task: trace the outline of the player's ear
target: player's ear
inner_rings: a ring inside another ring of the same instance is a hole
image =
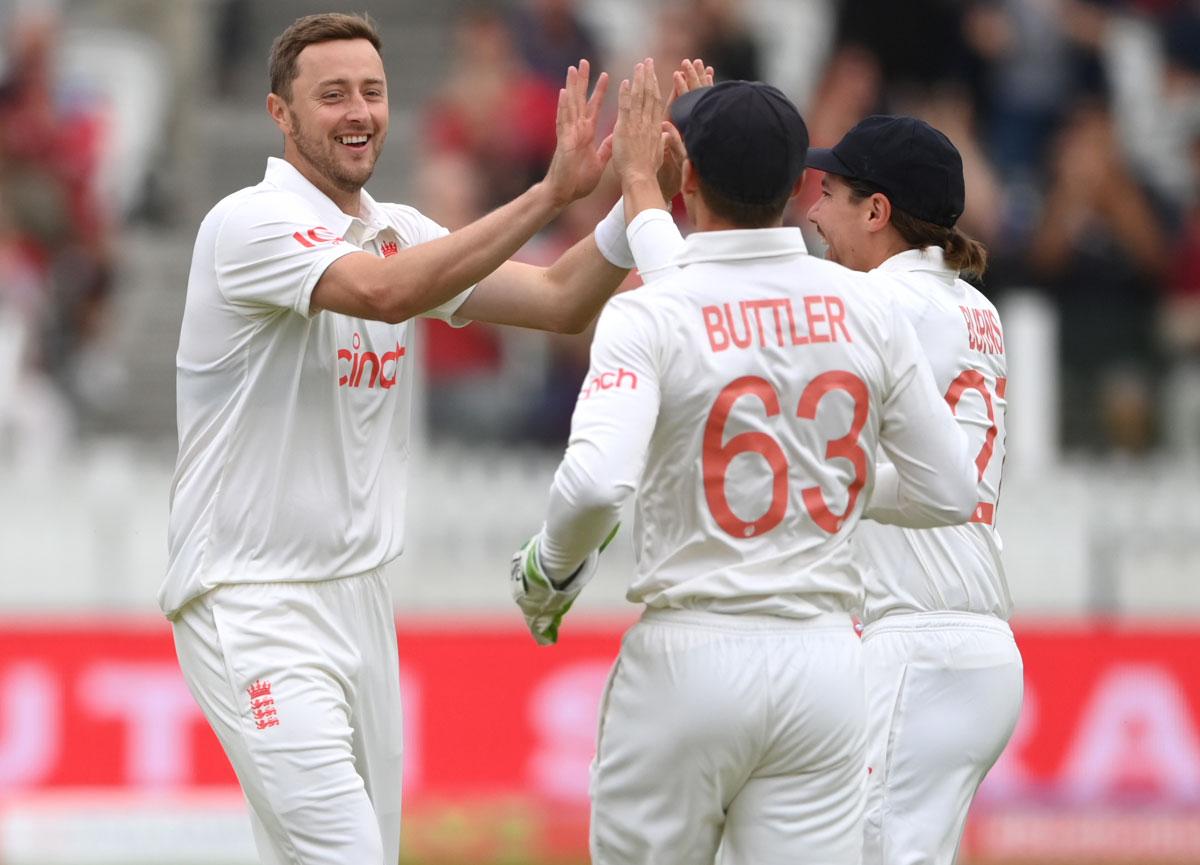
[[[290,112],[284,99],[273,92],[268,94],[266,107],[272,119],[280,130],[286,135],[291,132]]]
[[[802,170],[800,175],[795,182],[788,198],[793,198],[799,195],[802,189],[805,180],[806,170]]]
[[[873,193],[868,201],[866,228],[872,232],[880,231],[891,224],[892,206],[887,196],[881,193]]]
[[[699,175],[694,169],[690,159],[685,159],[682,164],[681,185],[681,191],[685,194],[692,194],[698,192],[699,186]]]

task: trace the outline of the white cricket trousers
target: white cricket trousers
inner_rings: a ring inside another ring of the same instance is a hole
[[[1023,663],[1008,624],[996,617],[967,613],[918,613],[887,616],[866,626],[863,633],[868,705],[868,785],[864,853],[865,865],[951,865],[955,859],[971,802],[981,781],[1003,751],[1016,725],[1023,698]]]
[[[177,654],[187,684],[221,742],[248,800],[258,853],[263,865],[396,865],[399,855],[402,764],[402,723],[394,616],[387,584],[377,569],[365,574],[321,581],[223,585],[187,604],[173,623]]]
[[[826,615],[810,621],[768,616],[651,609],[626,633],[601,704],[597,754],[592,777],[591,857],[594,865],[712,865],[720,844],[722,861],[728,865],[856,865],[861,862],[862,816],[865,781],[865,702],[860,643],[848,615]]]

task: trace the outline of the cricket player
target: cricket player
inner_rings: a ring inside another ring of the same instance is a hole
[[[590,236],[546,269],[506,261],[568,203],[592,191],[608,159],[611,145],[595,143],[596,114],[607,83],[603,74],[588,101],[588,63],[569,69],[558,103],[556,152],[544,180],[498,210],[453,234],[406,206],[378,202],[364,190],[388,133],[388,96],[377,31],[368,19],[330,13],[298,19],[275,41],[267,110],[283,136],[283,158],[268,160],[264,181],[221,200],[203,221],[195,244],[177,358],[179,453],[171,494],[168,572],[158,599],[172,623],[183,676],[231,760],[249,803],[259,856],[271,865],[395,865],[399,855],[402,737],[397,653],[392,602],[379,568],[402,552],[413,357],[411,319],[422,314],[460,323],[479,320],[559,331],[582,330],[629,271],[610,263]],[[613,212],[607,246],[624,240],[624,214]]]
[[[670,112],[687,148],[681,189],[696,227],[664,276],[609,302],[598,322],[589,371],[575,410],[569,447],[553,481],[545,524],[512,560],[513,592],[538,642],[554,641],[563,612],[595,570],[597,549],[610,536],[625,498],[638,490],[633,532],[637,566],[627,597],[647,609],[627,634],[603,697],[592,785],[591,854],[594,863],[712,863],[721,844],[729,861],[741,863],[859,863],[865,781],[865,713],[861,647],[850,620],[863,591],[847,542],[870,498],[922,526],[962,523],[975,505],[975,469],[948,407],[937,391],[912,329],[891,297],[872,289],[864,276],[808,255],[798,228],[781,228],[784,209],[800,185],[808,134],[797,109],[774,87],[755,82],[725,82],[680,96]],[[661,153],[661,103],[651,60],[621,85],[614,151],[632,237],[645,222],[671,222],[654,178]],[[874,480],[879,450],[897,467],[885,491]]]
[[[832,149],[810,149],[806,165],[825,171],[820,197],[807,214],[828,244],[828,258],[867,275],[873,291],[894,298],[916,330],[940,392],[968,437],[977,478],[976,504],[968,524],[931,529],[862,522],[850,545],[865,573],[864,648],[868,694],[868,785],[864,861],[870,865],[952,865],[973,795],[1007,743],[1017,721],[1023,694],[1022,660],[1007,622],[1012,605],[1000,557],[1001,545],[995,526],[1005,448],[1006,362],[1003,329],[996,309],[979,291],[958,277],[961,270],[983,275],[987,251],[954,227],[965,203],[961,156],[945,134],[912,117],[872,116],[855,126]],[[898,469],[885,460],[876,468],[880,476]]]

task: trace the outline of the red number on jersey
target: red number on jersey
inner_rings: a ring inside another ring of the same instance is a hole
[[[718,525],[729,534],[739,537],[753,537],[774,529],[784,518],[787,505],[787,458],[778,442],[765,432],[742,432],[723,444],[723,431],[732,408],[739,398],[748,395],[757,397],[764,405],[767,417],[778,415],[780,411],[779,398],[771,384],[760,377],[746,376],[734,381],[720,392],[711,410],[704,432],[702,466],[706,501]],[[758,453],[765,458],[772,471],[772,500],[766,512],[756,520],[748,522],[736,517],[729,504],[725,490],[725,477],[729,466],[736,456],[746,452]]]
[[[958,404],[965,391],[973,389],[977,391],[983,398],[989,424],[983,445],[975,460],[980,482],[993,455],[998,429],[995,416],[992,395],[982,374],[976,370],[963,370],[949,386],[945,398],[953,413],[957,414]],[[981,502],[977,506],[975,512],[970,521],[993,524],[995,503]],[[997,378],[996,392],[1003,399],[1006,388],[1006,378]]]
[[[832,390],[838,389],[847,392],[854,401],[854,416],[847,435],[829,442],[826,449],[826,461],[839,457],[850,460],[855,470],[855,475],[849,487],[846,509],[840,514],[834,514],[830,509],[819,486],[805,488],[802,493],[806,508],[818,526],[831,534],[836,533],[854,506],[867,477],[868,455],[857,442],[868,416],[869,394],[866,383],[850,372],[836,371],[821,374],[806,387],[800,399],[797,416],[806,419],[815,419],[818,405],[822,398]]]
[[[762,402],[767,417],[778,415],[781,409],[778,394],[769,382],[755,375],[736,379],[718,394],[705,426],[703,443],[702,466],[706,501],[717,525],[731,536],[749,538],[764,534],[779,525],[786,515],[788,496],[788,463],[786,454],[776,439],[764,432],[742,432],[724,442],[724,429],[735,403],[743,396],[755,396]],[[854,400],[854,416],[847,435],[827,443],[825,459],[846,458],[854,465],[855,474],[849,486],[847,508],[840,514],[833,514],[819,486],[804,488],[802,497],[807,511],[817,525],[829,533],[836,533],[854,506],[867,477],[868,456],[857,441],[867,419],[869,406],[869,391],[861,379],[849,372],[826,372],[814,379],[803,391],[796,414],[801,419],[815,419],[820,400],[832,390],[844,390]],[[735,457],[743,453],[757,453],[766,460],[772,472],[772,498],[767,510],[754,521],[741,520],[731,509],[725,490],[726,474]]]

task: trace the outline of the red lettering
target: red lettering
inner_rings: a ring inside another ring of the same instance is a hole
[[[316,244],[325,243],[341,243],[343,239],[322,226],[317,226],[304,233],[296,232],[291,236],[303,246],[307,248],[315,248]]]
[[[308,236],[314,241],[318,243],[333,242],[337,242],[342,239],[335,235],[326,228],[322,226],[318,226],[311,229],[307,232]]]
[[[360,387],[362,377],[368,362],[372,365],[371,373],[367,387],[373,387],[379,374],[381,365],[379,356],[372,352],[366,352],[360,355],[356,373],[353,382],[353,386]]]
[[[969,350],[978,350],[978,346],[976,342],[971,312],[967,307],[959,305],[960,310],[963,316],[968,331],[969,345]]]
[[[739,338],[734,322],[733,313],[729,304],[724,304],[724,309],[728,326],[728,331],[732,340],[733,344],[740,348],[746,348],[750,346],[752,339],[750,325],[744,303],[738,305],[741,310],[745,335]]]
[[[590,398],[597,390],[606,390],[623,387],[628,383],[629,389],[637,389],[637,374],[622,367],[615,371],[607,371],[596,374],[587,384],[580,394],[581,400]]]
[[[348,349],[338,349],[337,354],[338,360],[345,360],[351,362],[352,372],[356,364],[354,356]],[[343,375],[338,380],[339,386],[346,386],[349,381],[349,376]]]
[[[761,313],[764,306],[769,306],[773,301],[755,300],[756,301],[742,302],[743,309],[752,309],[754,313],[754,318],[757,326],[760,346],[765,346],[765,335],[763,327]]]
[[[818,334],[817,329],[817,323],[827,321],[827,316],[816,313],[814,308],[823,301],[820,296],[807,296],[803,299],[805,310],[809,337],[812,343],[823,343],[832,341],[832,337],[828,334]]]
[[[785,346],[780,308],[785,307],[791,308],[789,302],[785,299],[775,299],[770,302],[775,325],[776,335],[779,347]]]
[[[808,334],[800,335],[797,331],[792,305],[789,301],[786,305],[786,309],[792,341],[792,345],[807,345],[810,341]]]
[[[730,344],[729,336],[723,325],[720,308],[716,306],[704,306],[701,310],[712,352],[719,352],[728,348]]]
[[[834,296],[825,296],[825,304],[830,326],[831,338],[836,340],[836,331],[839,327],[846,342],[853,342],[845,323],[845,308],[841,298]]]
[[[976,340],[978,348],[981,352],[986,352],[988,347],[986,341],[986,328],[987,324],[981,310],[977,309],[972,309],[972,314],[974,322],[976,334]]]
[[[396,384],[398,376],[398,366],[399,358],[403,357],[406,353],[406,349],[397,343],[395,350],[384,354],[381,359],[380,374],[380,384],[384,389],[388,389]],[[393,373],[390,377],[386,374],[386,365],[389,361],[394,364]]]
[[[846,309],[843,299],[837,296],[812,295],[803,298],[807,333],[799,333],[793,303],[789,298],[769,298],[739,301],[735,310],[732,303],[702,307],[701,311],[710,346],[713,351],[723,351],[732,346],[745,349],[756,345],[765,348],[769,345],[783,347],[840,341],[853,342],[846,320]],[[774,342],[769,342],[773,324]],[[736,320],[740,313],[740,329]],[[787,333],[785,337],[785,317]]]
[[[1004,354],[1004,343],[1002,327],[995,311],[991,309],[971,308],[960,306],[968,330],[969,344],[970,350],[994,354]]]
[[[999,320],[994,310],[988,310],[987,314],[992,326],[993,333],[996,345],[996,353],[1000,354],[1004,354],[1004,346],[1003,331]]]

